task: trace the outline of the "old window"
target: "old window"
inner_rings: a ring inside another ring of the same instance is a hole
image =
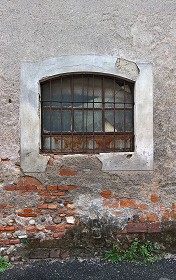
[[[42,61],[21,64],[21,86],[20,109],[21,131],[21,167],[24,173],[45,172],[50,152],[61,154],[63,158],[71,153],[73,157],[78,157],[82,152],[82,157],[90,157],[91,153],[101,161],[103,170],[108,172],[115,171],[148,171],[153,170],[153,67],[151,63],[137,63],[120,58],[108,56],[85,55],[69,56],[64,56],[52,58]],[[60,95],[69,98],[60,100],[54,99]],[[134,88],[134,106],[133,103],[133,86]],[[91,75],[87,73],[95,73]]]
[[[134,83],[120,79],[114,76],[97,74],[83,73],[62,75],[56,78],[45,81],[41,83],[41,106],[42,124],[41,128],[42,146],[42,151],[47,152],[52,152],[66,154],[74,153],[127,152],[132,152],[134,149],[134,127],[133,123],[134,109]]]

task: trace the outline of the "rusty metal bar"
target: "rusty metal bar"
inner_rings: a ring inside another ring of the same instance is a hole
[[[51,88],[52,84],[51,86],[51,79],[50,81],[50,85],[49,83],[50,87],[50,135],[52,130],[51,128],[52,126],[52,109],[51,111],[52,105],[51,107],[52,103],[52,92]],[[50,150],[52,150],[52,138],[50,138]]]
[[[103,136],[103,140],[104,152],[105,150],[105,105],[104,107],[105,103],[105,98],[104,94],[105,96],[104,81],[104,76],[102,76],[102,126]]]
[[[73,74],[70,79],[70,83],[71,97],[72,102],[71,100],[72,104],[71,109],[71,125],[72,139],[72,154],[73,152],[73,139],[74,125],[74,113],[73,108],[74,94],[73,79]]]
[[[124,136],[125,138],[126,126],[126,103],[125,105],[126,100],[125,85],[125,80],[124,83]],[[124,151],[126,151],[126,141],[124,138]]]
[[[116,113],[115,106],[116,102],[115,89],[116,84],[115,81],[115,77],[113,80],[114,94],[114,109],[113,107],[114,111],[114,144],[113,142],[114,146],[114,153],[116,149],[115,145],[116,147],[115,142],[116,144],[116,138],[115,127],[115,123]]]
[[[95,120],[95,116],[94,115],[95,111],[94,108],[95,110],[94,105],[95,107],[94,99],[95,95],[94,88],[94,75],[92,75],[92,79],[93,85],[92,84],[93,90],[93,154],[95,151],[95,141],[94,137],[95,131],[95,122],[94,124]]]
[[[60,99],[61,103],[61,114],[60,112],[61,120],[61,154],[63,151],[63,137],[62,139],[63,128],[62,113],[62,108],[63,110],[62,105],[62,100],[63,96],[62,95],[63,94],[62,91],[63,84],[63,80],[62,75],[60,81],[61,85],[60,83],[61,90],[61,101]]]

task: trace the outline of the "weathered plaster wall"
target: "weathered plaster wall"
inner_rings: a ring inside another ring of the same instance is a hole
[[[124,229],[127,232],[160,232],[166,229],[163,223],[169,222],[173,225],[175,218],[176,157],[176,102],[175,95],[176,55],[175,51],[176,41],[176,5],[175,0],[158,1],[154,0],[148,1],[137,0],[131,1],[104,0],[100,1],[61,1],[39,0],[35,1],[19,0],[1,0],[0,17],[0,94],[1,98],[0,123],[0,156],[1,160],[0,187],[0,239],[2,246],[20,242],[20,236],[32,234],[39,237],[48,238],[57,233],[56,240],[70,226],[65,217],[74,217],[71,221],[79,228],[82,235],[90,231],[81,224],[89,225],[88,221],[98,221],[96,227],[92,224],[91,228],[99,229],[100,233],[107,230],[101,230],[103,225],[115,225],[116,234]],[[110,173],[101,171],[101,163],[94,156],[86,157],[65,157],[51,156],[45,173],[24,174],[20,168],[20,120],[19,116],[20,96],[20,81],[21,64],[28,62],[36,62],[64,55],[98,55],[119,57],[138,63],[152,63],[154,72],[154,170],[142,172],[116,172]],[[29,175],[39,179],[42,183],[20,181],[19,176]],[[61,215],[60,230],[51,219],[56,214]],[[59,194],[54,192],[64,192],[64,186],[76,185],[76,190],[67,190],[66,193]],[[69,208],[68,204],[72,204],[77,213],[65,213]],[[57,200],[64,197],[65,205],[61,207]],[[47,215],[48,219],[42,222],[41,218]],[[49,196],[50,202],[45,200],[45,196]],[[56,212],[63,208],[63,213]],[[55,187],[50,189],[49,185]],[[42,187],[38,189],[40,183]]]

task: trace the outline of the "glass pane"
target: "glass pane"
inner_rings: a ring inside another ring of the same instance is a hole
[[[50,82],[45,82],[47,83],[41,84],[41,91],[42,95],[41,93],[41,98],[42,102],[44,100],[50,100]]]
[[[124,130],[124,111],[122,110],[116,110],[115,113],[115,127],[117,132],[123,132]]]
[[[62,132],[60,131],[66,132],[70,132],[71,130],[71,111],[65,110],[54,110],[44,109],[43,112],[43,122],[44,132]]]
[[[114,106],[114,100],[115,86],[114,79],[112,78],[108,78],[104,79],[104,84],[103,82],[104,90],[104,95],[105,107],[108,108],[113,108]]]
[[[114,126],[114,118],[115,120],[114,115],[114,111],[112,110],[106,110],[105,113],[105,132],[112,132],[116,131],[115,132],[117,131],[115,127]]]
[[[94,121],[94,131],[97,132],[101,132],[103,131],[102,126],[102,111],[100,110],[94,110],[92,113],[92,114]]]
[[[124,91],[124,86],[120,86],[117,84],[116,83],[115,90],[115,107],[118,108],[124,108],[124,102],[126,105],[125,106],[126,108],[129,107],[131,108],[132,106],[131,104],[127,104],[128,103],[133,103],[133,97],[129,87],[126,85],[125,84],[125,89]]]
[[[72,130],[72,122],[71,111],[67,110],[62,110],[62,131],[65,132],[71,132]]]
[[[58,110],[52,110],[51,113],[51,123],[52,121],[51,130],[53,132],[57,132],[61,131],[61,112]]]
[[[61,104],[60,102],[62,101],[61,87],[61,83],[60,78],[58,81],[58,79],[56,80],[52,80],[51,83],[51,91],[52,101],[51,105],[54,106],[59,106],[60,108]]]
[[[63,77],[62,80],[62,88],[61,86],[62,90],[62,107],[70,107],[70,103],[72,100],[72,90],[71,92],[72,86],[72,82],[71,77]]]
[[[73,83],[74,95],[74,103],[73,105],[74,107],[91,108],[93,107],[93,102],[102,102],[102,95],[101,82],[101,78],[97,77],[87,76],[81,76],[77,77],[74,77]]]
[[[94,132],[92,131],[98,132],[102,132],[102,111],[98,110],[75,110],[74,113],[74,131],[77,132]]]
[[[126,110],[125,113],[125,128],[126,132],[132,132],[133,130],[133,115],[132,110]]]
[[[83,120],[83,112],[85,111],[81,110],[74,110],[74,131],[77,132],[83,132],[84,123]]]
[[[65,149],[65,144],[63,139],[59,138],[56,136],[50,137],[46,136],[44,137],[43,138],[43,150],[48,150],[52,149],[54,151],[60,152]]]
[[[50,110],[48,109],[43,109],[43,132],[50,132]]]
[[[133,101],[131,92],[129,86],[125,85],[125,89],[124,91],[124,86],[119,86],[121,85],[117,84],[116,80],[107,78],[105,80],[104,78],[104,83],[105,101],[105,108],[114,108],[114,106],[117,108],[124,108],[124,103],[132,103]],[[126,104],[126,107],[131,107],[131,105],[130,104]],[[115,102],[115,106],[114,104]]]

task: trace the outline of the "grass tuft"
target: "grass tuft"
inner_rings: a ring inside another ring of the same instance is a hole
[[[112,246],[112,250],[108,251],[105,252],[105,259],[112,262],[113,263],[115,263],[126,260],[133,262],[152,263],[160,259],[161,258],[159,245],[154,244],[150,241],[148,239],[145,243],[136,238],[130,245],[126,245],[127,249],[123,249],[124,246],[121,244],[115,244]]]
[[[11,266],[11,263],[4,260],[4,258],[0,256],[0,273],[4,272],[6,269],[7,268]]]

